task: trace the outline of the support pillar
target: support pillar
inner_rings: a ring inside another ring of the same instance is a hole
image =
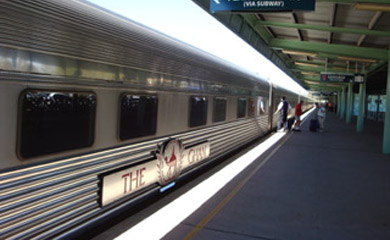
[[[340,119],[344,119],[345,117],[345,110],[346,106],[345,95],[345,87],[343,87],[341,97],[341,114]]]
[[[383,143],[383,153],[386,154],[390,154],[390,51],[388,51],[388,58],[387,77],[386,97],[386,109],[384,123]]]
[[[352,96],[353,88],[353,83],[349,83],[348,86],[347,104],[346,115],[346,122],[347,124],[351,123],[352,115],[352,106],[353,94]]]
[[[365,105],[366,89],[366,85],[367,77],[365,74],[364,79],[364,83],[359,85],[359,104],[357,122],[357,132],[363,132],[364,124],[364,117]]]
[[[337,115],[340,119],[341,115],[341,110],[340,112],[341,104],[341,92],[340,89],[337,93]]]

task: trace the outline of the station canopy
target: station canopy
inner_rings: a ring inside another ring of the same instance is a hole
[[[390,37],[390,0],[315,0],[315,10],[289,10],[282,12],[276,12],[264,10],[254,11],[210,11],[210,1],[214,5],[229,3],[252,5],[266,6],[273,2],[292,2],[292,0],[278,1],[221,0],[192,0],[238,35],[263,55],[272,61],[302,86],[310,91],[323,91],[328,92],[337,91],[347,84],[347,80],[343,82],[343,75],[366,75],[370,81],[370,76],[386,76],[386,66],[389,59]],[[371,85],[379,89],[385,89],[385,77],[377,82],[377,77],[372,77]],[[323,81],[330,80],[322,75],[328,74],[336,77],[340,81]]]

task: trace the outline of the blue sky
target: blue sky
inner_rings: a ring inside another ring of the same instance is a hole
[[[267,79],[270,79],[277,84],[292,90],[300,91],[304,90],[282,71],[278,68],[236,35],[220,23],[204,10],[190,0],[88,0],[88,1],[150,27],[173,37],[217,56],[240,66]]]

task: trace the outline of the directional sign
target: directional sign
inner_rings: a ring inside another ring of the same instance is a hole
[[[354,78],[354,82],[356,83],[363,84],[364,82],[364,75],[362,74],[355,74]]]
[[[210,0],[210,12],[218,12],[222,11],[229,12],[290,12],[296,10],[315,11],[315,0],[253,0]]]
[[[337,73],[321,73],[320,76],[320,81],[325,82],[330,82],[349,83],[357,83],[361,84],[364,83],[364,75],[362,74],[355,74],[347,73],[343,74]]]
[[[348,83],[352,83],[354,80],[354,76],[353,74],[345,73],[347,74],[333,73],[321,73],[320,76],[320,81],[325,82],[331,82]]]

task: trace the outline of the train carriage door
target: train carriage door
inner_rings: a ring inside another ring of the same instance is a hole
[[[251,97],[248,102],[248,116],[253,117],[257,124],[261,130],[266,132],[269,128],[268,126],[269,124],[269,118],[267,114],[270,112],[269,109],[269,102],[267,98],[268,97],[259,96],[255,97]]]
[[[265,97],[260,96],[258,97],[257,98],[257,106],[256,110],[257,116],[257,122],[260,127],[262,131],[267,132],[268,126],[268,117],[267,113],[269,112],[268,101],[269,100]]]

